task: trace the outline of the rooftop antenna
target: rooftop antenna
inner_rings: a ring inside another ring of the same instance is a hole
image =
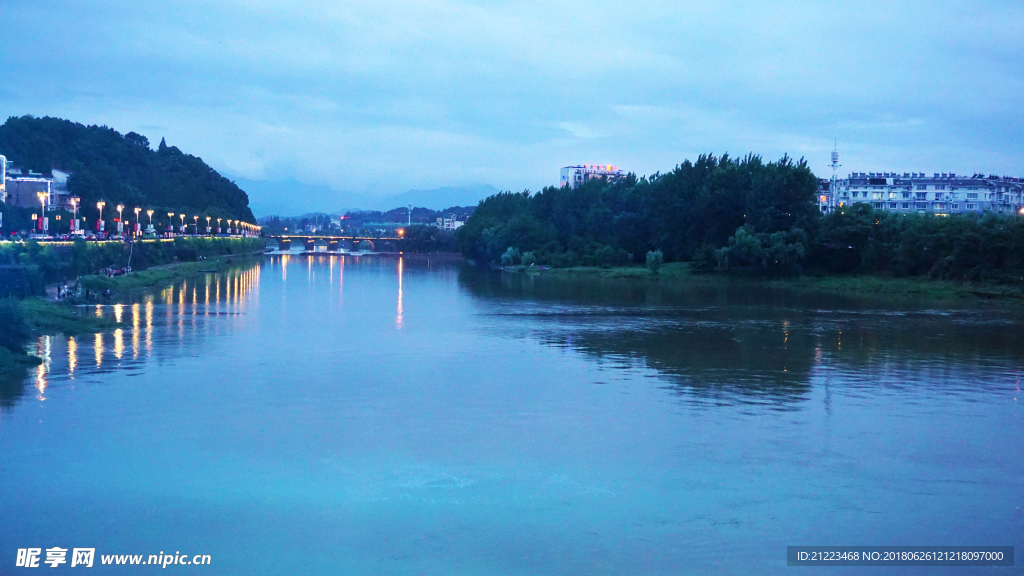
[[[830,198],[830,205],[834,207],[835,203],[835,198],[837,191],[837,171],[840,166],[839,161],[839,155],[837,149],[837,140],[834,140],[834,148],[831,154],[831,162],[830,166],[832,169],[833,173],[831,181]]]

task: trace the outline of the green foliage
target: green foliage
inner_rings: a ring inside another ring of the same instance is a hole
[[[926,276],[936,279],[1015,283],[1024,282],[1024,220],[1017,215],[973,214],[938,216],[933,214],[899,213],[876,210],[865,204],[859,204],[830,214],[823,219],[818,240],[808,255],[808,265],[833,273],[877,273],[899,277]]]
[[[522,254],[521,261],[522,265],[526,266],[530,266],[536,264],[536,256],[534,252],[527,251]]]
[[[806,252],[807,234],[798,228],[774,232],[770,234],[754,232],[754,228],[748,224],[737,229],[735,234],[729,240],[729,244],[716,252],[719,269],[724,271],[730,268],[740,267],[755,271],[775,274],[784,273],[799,272]]]
[[[41,244],[31,239],[23,243],[0,243],[0,263],[15,262],[24,265],[32,293],[42,295],[46,284],[95,273],[102,268],[131,266],[133,270],[141,270],[154,266],[179,262],[190,262],[201,258],[223,255],[246,254],[261,251],[265,246],[265,239],[253,237],[177,237],[173,241],[143,240],[129,244],[118,241],[102,242],[88,242],[78,239],[70,244]]]
[[[99,214],[95,206],[100,199],[108,202],[103,215],[109,224],[117,212],[112,208],[119,203],[129,207],[139,206],[157,209],[157,222],[169,211],[197,215],[255,221],[249,208],[247,195],[232,182],[223,177],[197,157],[186,154],[162,141],[157,151],[150,150],[148,139],[133,132],[123,136],[109,127],[86,126],[60,118],[10,117],[0,128],[0,150],[17,165],[47,174],[54,166],[73,172],[68,182],[69,190],[81,198],[84,213],[92,223]],[[6,229],[26,227],[20,220],[8,223],[8,212],[5,208],[4,217]]]
[[[646,265],[652,274],[658,274],[664,262],[664,256],[661,250],[656,250],[654,251],[648,251],[646,255]]]
[[[22,354],[31,334],[29,326],[17,300],[9,298],[0,299],[0,346],[17,353]]]
[[[446,252],[458,252],[458,246],[455,234],[431,225],[414,225],[404,228],[406,242],[402,250],[415,253]]]
[[[516,264],[520,261],[521,257],[520,252],[517,248],[509,247],[501,257],[500,259],[503,266],[508,266]]]
[[[723,247],[738,228],[748,223],[758,233],[771,233],[793,229],[815,230],[820,217],[814,203],[818,182],[804,161],[796,162],[787,157],[767,164],[753,154],[739,160],[702,154],[695,162],[686,161],[671,172],[640,179],[631,174],[615,184],[594,180],[574,189],[549,187],[536,194],[502,192],[481,202],[467,224],[457,231],[461,253],[480,264],[498,262],[510,246],[534,253],[538,263],[560,266],[588,265],[606,267],[629,263],[633,256],[660,249],[666,261],[692,259],[702,246]]]

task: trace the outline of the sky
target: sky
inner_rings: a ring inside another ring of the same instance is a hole
[[[980,172],[1024,176],[1024,1],[715,1],[516,1],[468,2],[445,0],[236,1],[0,0],[0,114],[53,116],[140,133],[195,154],[226,175],[255,180],[291,180],[349,194],[388,195],[411,189],[487,184],[512,191],[557,184],[560,166],[584,163],[612,164],[641,175],[667,171],[703,152],[805,157],[818,176],[829,176],[829,152],[837,141],[843,175],[851,171]]]

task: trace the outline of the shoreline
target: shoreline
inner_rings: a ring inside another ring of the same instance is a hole
[[[1013,286],[994,284],[982,284],[922,278],[898,278],[868,275],[848,276],[797,276],[786,278],[776,278],[737,274],[707,273],[692,273],[688,263],[670,263],[664,265],[658,274],[653,274],[644,266],[603,268],[589,267],[554,268],[546,266],[514,266],[496,267],[499,271],[516,274],[601,280],[614,280],[681,285],[687,284],[705,286],[723,285],[727,283],[745,283],[773,288],[784,288],[836,295],[865,300],[876,300],[892,303],[913,299],[919,302],[942,304],[1002,304],[1014,306],[1024,304],[1024,290]]]

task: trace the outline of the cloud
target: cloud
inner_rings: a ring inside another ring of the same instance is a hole
[[[641,173],[663,171],[702,152],[807,156],[816,170],[825,174],[833,139],[838,139],[845,167],[854,170],[904,170],[1024,173],[1024,115],[1018,103],[1024,88],[1023,4],[1006,1],[963,3],[896,0],[885,2],[684,2],[661,0],[634,3],[423,0],[345,2],[264,0],[189,1],[166,3],[128,1],[10,0],[4,6],[10,25],[0,39],[6,65],[0,70],[0,113],[60,116],[162,138],[233,174],[258,179],[292,179],[348,192],[380,195],[457,183],[486,182],[503,189],[537,188],[557,181],[559,167],[578,162],[607,162]],[[39,42],[35,31],[46,29],[47,42]]]

